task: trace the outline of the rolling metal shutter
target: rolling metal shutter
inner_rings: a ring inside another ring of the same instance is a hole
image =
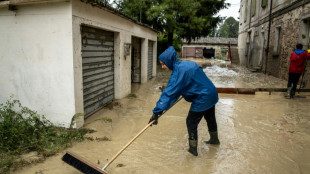
[[[185,58],[189,58],[187,57],[194,58],[195,56],[195,47],[184,47],[183,50],[184,48],[183,57]]]
[[[150,41],[148,43],[148,79],[151,79],[152,78],[153,68],[153,43],[154,42]]]
[[[114,33],[106,31],[85,26],[82,26],[82,58],[83,80],[83,91],[84,113],[86,117],[99,108],[110,102],[114,99]]]

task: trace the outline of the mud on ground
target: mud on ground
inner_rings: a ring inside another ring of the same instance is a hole
[[[209,138],[205,119],[200,122],[198,130],[199,141],[198,146],[198,157],[194,157],[187,152],[188,145],[187,141],[186,118],[190,104],[183,100],[178,103],[159,120],[159,124],[148,129],[109,166],[106,171],[111,174],[140,174],[150,173],[154,174],[195,173],[200,174],[211,173],[215,174],[222,173],[271,173],[275,174],[308,173],[310,169],[310,116],[309,112],[310,104],[310,95],[306,93],[307,98],[298,98],[291,100],[284,99],[283,93],[274,93],[270,94],[261,92],[253,95],[219,94],[220,99],[216,107],[216,116],[218,124],[219,137],[221,142],[220,146],[207,145],[202,142]],[[133,85],[133,92],[136,96],[114,101],[110,106],[101,110],[86,120],[85,127],[97,130],[87,136],[94,140],[87,140],[83,142],[74,144],[69,150],[78,154],[90,162],[102,167],[125,145],[141,130],[146,126],[155,104],[161,93],[159,87],[166,84],[170,74],[159,70],[157,76],[148,83],[140,85]],[[255,86],[272,87],[285,87],[285,81],[260,74],[254,74],[238,67],[234,69],[223,69],[219,66],[211,67],[203,69],[209,77],[213,80],[217,87],[251,87]],[[64,151],[55,156],[48,158],[45,162],[20,170],[15,173],[30,174],[42,173],[47,174],[79,174],[77,170],[61,161]]]

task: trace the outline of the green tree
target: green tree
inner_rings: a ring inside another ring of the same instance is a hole
[[[155,5],[159,3],[158,0],[114,0],[112,4],[116,5],[116,9],[128,15],[134,19],[144,24],[146,24],[161,32],[162,30],[163,32],[163,28],[160,22],[159,23],[159,19],[151,19],[151,20],[147,18],[147,14],[146,13],[150,6]]]
[[[207,36],[222,18],[213,16],[220,10],[227,7],[229,4],[225,3],[225,0],[115,0],[118,9],[131,16],[137,20],[142,22],[151,26],[155,29],[159,31],[164,33],[164,36],[167,36],[169,46],[172,45],[174,33],[178,37],[185,39],[189,42],[200,37]]]
[[[219,33],[219,37],[231,38],[235,38],[238,37],[239,26],[239,22],[234,19],[233,17],[230,17],[226,19],[224,23],[220,26],[218,33]]]

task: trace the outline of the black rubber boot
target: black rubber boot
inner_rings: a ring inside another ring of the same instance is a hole
[[[286,92],[285,98],[290,99],[291,97],[291,93],[292,87],[288,87],[287,90],[287,94]]]
[[[189,151],[192,155],[197,156],[198,156],[197,147],[197,140],[193,140],[189,139],[189,148],[188,153]]]
[[[220,144],[220,142],[218,138],[218,135],[217,131],[213,131],[215,132],[209,132],[210,136],[210,140],[206,141],[203,141],[207,144]]]
[[[290,98],[294,98],[295,96],[295,90],[292,89],[290,94]]]

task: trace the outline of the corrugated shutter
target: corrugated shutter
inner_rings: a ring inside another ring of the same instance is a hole
[[[151,79],[152,78],[153,68],[153,43],[154,42],[150,41],[148,43],[148,79]]]
[[[90,113],[110,102],[114,99],[114,33],[106,31],[85,26],[82,26],[82,60],[83,78],[83,82],[84,112],[85,116],[89,115]]]
[[[195,50],[195,58],[203,58],[203,51],[202,47],[196,47]]]
[[[184,57],[187,58],[189,57],[194,58],[195,56],[195,47],[186,47],[182,48],[186,51],[184,51],[185,53]]]

